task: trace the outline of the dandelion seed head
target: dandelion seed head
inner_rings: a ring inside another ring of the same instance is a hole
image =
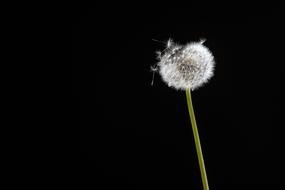
[[[204,84],[213,76],[214,64],[215,64],[213,55],[212,54],[207,47],[202,44],[206,41],[204,39],[199,42],[192,42],[185,45],[180,45],[175,43],[171,40],[168,40],[166,47],[163,51],[158,53],[159,56],[157,57],[159,61],[157,64],[159,72],[164,82],[170,87],[172,87],[178,90],[185,90],[189,88],[192,90],[196,89]]]

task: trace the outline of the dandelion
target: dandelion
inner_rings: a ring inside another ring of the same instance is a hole
[[[176,44],[170,40],[168,40],[166,49],[162,52],[158,52],[159,63],[157,64],[159,68],[159,72],[164,82],[170,87],[183,90],[189,89],[193,90],[201,86],[207,82],[213,75],[214,63],[214,58],[208,48],[203,45],[206,40],[202,40],[199,42],[193,42],[188,44],[184,46]]]
[[[200,87],[204,84],[213,76],[214,64],[215,64],[213,56],[207,47],[202,44],[206,41],[202,40],[199,42],[192,42],[185,45],[180,45],[175,43],[171,40],[168,40],[166,47],[162,52],[157,52],[159,61],[156,66],[156,70],[152,69],[154,73],[158,70],[161,76],[163,81],[170,87],[174,88],[178,90],[185,90],[186,94],[187,104],[193,132],[194,138],[198,159],[201,174],[202,182],[204,190],[208,190],[209,189],[206,171],[203,156],[199,135],[194,113],[191,96],[191,90],[194,90]]]

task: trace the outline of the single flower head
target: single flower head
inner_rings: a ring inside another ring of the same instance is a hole
[[[193,90],[201,86],[209,80],[213,76],[214,64],[215,64],[213,55],[211,53],[208,48],[203,45],[206,40],[202,40],[199,42],[192,42],[185,45],[180,45],[173,42],[169,40],[166,47],[162,52],[158,52],[158,57],[159,61],[157,64],[159,72],[164,82],[168,84],[168,86],[178,89],[184,90],[189,89]]]

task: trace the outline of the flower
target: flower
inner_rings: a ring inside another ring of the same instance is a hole
[[[162,52],[158,52],[158,57],[159,61],[157,64],[159,72],[164,82],[170,87],[172,87],[178,90],[180,89],[183,90],[189,89],[193,90],[201,86],[207,82],[213,75],[214,65],[215,65],[214,58],[212,54],[207,47],[206,48],[203,44],[205,40],[201,40],[200,42],[192,42],[185,45],[180,45],[172,42],[172,40],[168,40],[166,47]]]

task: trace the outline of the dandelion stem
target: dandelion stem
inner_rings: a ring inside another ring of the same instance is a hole
[[[196,123],[193,106],[192,103],[191,94],[191,90],[189,89],[186,90],[186,95],[188,108],[189,114],[191,121],[192,128],[193,132],[196,149],[198,158],[201,175],[203,187],[204,190],[209,190],[208,182],[206,172],[201,146],[200,141],[198,130]]]

